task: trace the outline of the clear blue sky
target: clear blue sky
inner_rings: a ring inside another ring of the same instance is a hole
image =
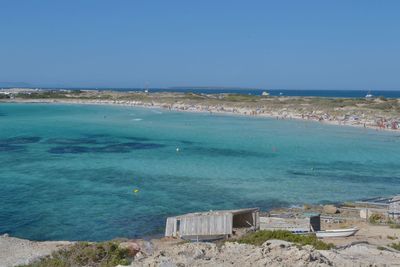
[[[44,1],[0,0],[0,82],[27,82],[43,86],[142,87],[148,81],[150,87],[186,86],[230,86],[293,89],[400,89],[400,1],[395,0],[375,1],[360,0],[310,1],[238,1],[226,0],[178,1],[170,0],[150,1],[52,0]]]

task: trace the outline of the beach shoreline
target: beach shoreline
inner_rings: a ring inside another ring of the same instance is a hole
[[[203,106],[199,105],[193,108],[193,105],[181,103],[169,105],[165,103],[153,102],[150,103],[137,101],[119,100],[97,100],[89,99],[85,100],[79,99],[16,99],[8,100],[0,99],[0,103],[41,104],[62,104],[85,105],[108,105],[115,106],[134,107],[152,109],[157,109],[170,111],[194,113],[226,115],[231,116],[249,117],[260,118],[266,118],[280,120],[294,120],[308,122],[316,122],[329,125],[362,128],[371,130],[391,132],[396,132],[400,131],[400,127],[395,129],[387,127],[376,126],[374,121],[369,120],[363,123],[354,121],[353,122],[344,120],[328,120],[315,117],[307,117],[299,114],[288,112],[283,115],[278,112],[272,113],[251,113],[254,111],[250,109],[245,109],[240,112],[229,110],[221,110],[217,107]]]

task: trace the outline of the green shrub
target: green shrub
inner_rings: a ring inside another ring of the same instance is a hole
[[[392,247],[392,248],[400,251],[400,242],[396,243],[392,243],[391,245],[388,246]]]
[[[325,243],[317,239],[316,235],[302,235],[294,234],[288,231],[281,230],[271,231],[262,230],[257,232],[251,233],[238,239],[237,242],[255,245],[260,245],[268,240],[275,239],[282,240],[294,243],[301,246],[306,245],[310,245],[317,249],[322,250],[326,250],[330,249],[334,247],[334,245]]]
[[[344,202],[342,206],[347,207],[355,208],[356,207],[355,203],[351,202]]]
[[[111,241],[110,242],[92,243],[84,242],[80,242],[68,248],[55,252],[51,255],[29,265],[24,266],[37,267],[58,267],[81,266],[106,267],[112,267],[118,265],[129,265],[132,261],[134,256],[129,249],[122,249],[118,247],[119,243]]]
[[[381,222],[384,218],[383,215],[375,213],[373,214],[369,217],[369,222],[373,224],[377,224]]]
[[[392,223],[390,223],[389,226],[390,228],[395,229],[400,229],[400,224]]]
[[[62,92],[54,91],[42,91],[40,92],[24,93],[20,93],[16,94],[16,98],[31,99],[54,99],[67,98],[66,93]]]
[[[108,100],[113,99],[113,96],[108,94],[102,94],[97,97],[101,99]]]
[[[185,92],[184,97],[185,99],[194,100],[201,100],[205,98],[205,97],[199,94],[194,93],[190,92],[186,93]]]
[[[223,100],[235,102],[251,102],[255,101],[260,97],[252,95],[236,94],[228,94],[224,96]]]
[[[0,99],[8,99],[11,97],[9,95],[1,94],[0,95]]]

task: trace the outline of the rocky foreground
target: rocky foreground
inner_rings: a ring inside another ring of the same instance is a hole
[[[52,241],[38,242],[26,240],[8,236],[9,235],[0,235],[0,266],[15,266],[29,263],[44,256],[50,255],[51,253],[60,249],[66,248],[74,243],[73,242],[63,241]]]
[[[145,253],[139,252],[131,266],[396,266],[400,265],[400,253],[392,251],[386,251],[380,250],[376,247],[365,244],[359,244],[340,249],[328,250],[316,250],[309,246],[305,246],[300,248],[293,244],[285,241],[277,240],[269,240],[259,247],[251,245],[228,242],[219,247],[215,244],[209,243],[187,243],[168,247],[157,251],[150,255],[145,255]]]
[[[331,250],[316,250],[309,246],[299,247],[291,243],[279,240],[270,240],[259,246],[228,242],[224,244],[204,243],[178,243],[174,241],[156,240],[150,241],[137,240],[121,242],[120,246],[134,250],[136,255],[130,266],[161,266],[165,267],[176,266],[400,266],[400,253],[395,251],[382,250],[374,246],[366,244],[358,244]],[[67,248],[74,244],[70,242],[37,242],[5,236],[0,236],[0,266],[13,266],[31,263],[58,250]]]

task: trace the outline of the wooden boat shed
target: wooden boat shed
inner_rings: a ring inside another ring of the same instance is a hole
[[[389,197],[379,197],[367,199],[365,199],[361,201],[357,201],[356,203],[365,206],[366,211],[365,218],[368,218],[368,212],[373,210],[375,212],[373,213],[387,214],[388,218],[398,220],[400,220],[400,195],[395,195],[397,196]],[[374,208],[369,208],[372,207]]]
[[[245,209],[212,211],[191,213],[174,217],[169,217],[166,222],[165,237],[178,237],[191,240],[209,240],[227,237],[233,234],[234,228],[249,228],[255,230],[259,229],[259,208],[249,208]]]
[[[320,215],[319,213],[305,213],[298,216],[295,216],[291,214],[278,214],[273,216],[267,217],[260,217],[260,230],[284,230],[301,233],[304,232],[313,232],[321,230]]]
[[[394,197],[389,201],[389,207],[388,212],[389,218],[396,219],[400,219],[400,195],[398,195]]]

